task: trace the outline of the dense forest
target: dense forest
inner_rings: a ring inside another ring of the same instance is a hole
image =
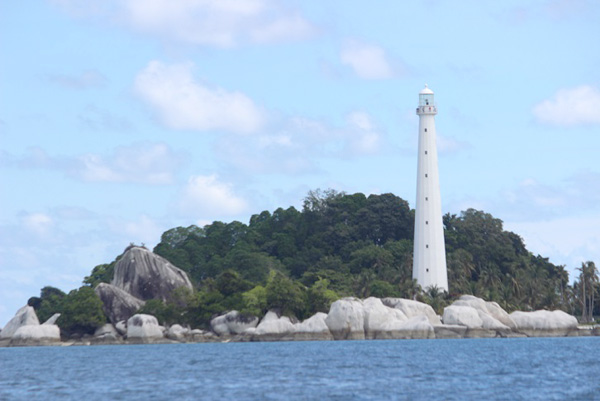
[[[600,312],[598,272],[593,262],[583,262],[578,279],[571,286],[565,266],[553,265],[547,258],[529,252],[518,235],[504,230],[501,220],[481,211],[470,209],[456,215],[447,213],[444,217],[449,286],[449,294],[434,288],[423,291],[412,278],[412,262],[414,215],[407,202],[392,194],[369,195],[316,190],[309,192],[300,211],[292,207],[253,215],[247,225],[237,221],[226,223],[216,221],[202,228],[197,226],[179,227],[166,231],[153,251],[188,273],[195,287],[194,293],[181,292],[168,305],[156,300],[148,301],[141,311],[157,316],[163,324],[178,323],[205,328],[214,315],[233,309],[259,316],[270,308],[302,320],[318,311],[327,312],[332,301],[344,296],[369,297],[400,297],[417,299],[429,303],[441,314],[444,306],[461,294],[470,294],[497,302],[507,310],[560,309],[589,321]],[[84,287],[62,295],[50,287],[42,290],[41,297],[33,299],[39,314],[50,313],[51,306],[68,305],[68,297],[88,298],[95,325],[101,312],[91,289],[101,282],[110,282],[117,259],[111,263],[96,266],[84,282]],[[72,311],[62,318],[84,326]]]

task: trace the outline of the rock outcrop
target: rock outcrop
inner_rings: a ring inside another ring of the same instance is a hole
[[[358,298],[348,297],[336,301],[331,305],[329,313],[325,321],[332,335],[335,340],[361,340],[365,339],[364,324],[364,311],[362,303]]]
[[[320,341],[333,340],[333,337],[325,321],[327,314],[319,312],[307,319],[306,319],[300,323],[296,324],[293,336],[294,340],[307,340]]]
[[[112,344],[121,342],[122,338],[115,328],[113,324],[108,323],[96,329],[91,342],[98,344]]]
[[[477,310],[481,313],[483,313],[491,317],[503,325],[506,326],[512,330],[516,329],[516,325],[508,313],[495,302],[490,302],[474,296],[472,295],[462,295],[458,300],[453,303],[453,305],[460,306],[469,306]]]
[[[14,317],[7,323],[0,333],[0,339],[9,340],[9,344],[13,346],[44,345],[49,345],[60,342],[60,328],[54,323],[61,314],[56,314],[49,319],[41,326],[34,308],[30,306],[24,306],[18,310]]]
[[[517,330],[525,334],[530,337],[567,336],[571,332],[577,330],[578,323],[576,318],[560,310],[551,311],[543,310],[528,312],[515,311],[510,314],[510,316],[517,326]]]
[[[245,331],[245,335],[252,334],[252,341],[276,341],[284,339],[285,337],[292,336],[295,331],[295,327],[288,316],[279,316],[275,311],[268,311],[258,325],[254,330],[250,329]]]
[[[230,335],[235,335],[243,333],[246,330],[250,328],[254,328],[259,324],[259,319],[254,316],[248,316],[240,314],[238,311],[234,310],[226,313],[226,314],[218,316],[212,319],[210,324],[213,331],[219,336]]]
[[[410,318],[423,315],[427,317],[431,325],[440,325],[441,323],[439,316],[438,316],[430,305],[414,300],[398,298],[384,298],[382,300],[383,304],[389,307],[397,309],[403,312],[406,317]]]
[[[56,324],[56,322],[61,315],[61,313],[56,313],[53,315],[44,322],[43,325],[52,325]]]
[[[369,297],[362,302],[364,313],[364,324],[365,338],[370,339],[393,338],[394,336],[393,332],[400,328],[405,321],[408,320],[406,316],[401,310],[392,308],[385,306],[379,298]]]
[[[179,342],[186,340],[187,337],[190,336],[190,330],[187,328],[185,328],[178,324],[173,324],[175,325],[170,326],[166,334],[167,338],[168,338],[175,341],[181,341]]]
[[[33,307],[26,305],[18,310],[15,315],[4,327],[0,333],[0,339],[7,339],[11,338],[20,327],[25,326],[29,326],[33,325],[36,326],[40,324],[36,313]]]
[[[156,340],[164,338],[163,329],[158,323],[157,319],[153,315],[137,314],[128,319],[127,324],[127,339],[136,342],[153,342]]]
[[[16,346],[41,345],[49,345],[60,342],[60,330],[58,326],[53,324],[47,324],[41,325],[25,325],[18,328],[11,338],[10,344]]]
[[[104,283],[100,283],[95,289],[96,293],[103,302],[103,310],[113,324],[115,324],[120,321],[128,319],[136,313],[145,303],[144,301],[133,296],[122,289],[113,285]]]
[[[124,253],[119,261],[115,264],[114,276],[111,284],[121,289],[127,293],[141,300],[158,299],[165,301],[171,300],[173,291],[182,287],[191,291],[193,287],[186,273],[173,265],[165,259],[142,247],[134,247],[130,248]]]

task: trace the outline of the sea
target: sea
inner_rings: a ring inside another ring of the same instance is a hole
[[[335,400],[600,400],[600,337],[571,338],[456,339],[448,340],[397,340],[178,344],[0,348],[0,400]]]

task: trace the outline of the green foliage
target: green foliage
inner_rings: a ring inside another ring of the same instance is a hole
[[[469,209],[457,215],[445,214],[444,220],[449,283],[449,295],[431,288],[425,293],[412,278],[414,212],[404,200],[392,194],[371,195],[315,190],[308,193],[300,211],[292,207],[260,212],[251,217],[248,225],[236,221],[229,223],[216,221],[202,228],[195,226],[173,228],[164,233],[154,251],[188,273],[198,291],[190,294],[181,294],[168,304],[150,300],[143,310],[156,316],[164,323],[178,322],[196,327],[207,327],[212,317],[232,309],[259,316],[269,309],[278,309],[285,314],[303,318],[319,311],[327,312],[332,300],[345,296],[368,297],[401,297],[419,299],[429,303],[439,312],[453,298],[461,294],[472,294],[496,302],[509,311],[517,309],[559,309],[588,316],[600,312],[600,285],[586,273],[571,287],[565,266],[556,266],[545,258],[529,253],[519,235],[504,230],[502,221],[483,211]],[[114,263],[97,266],[84,282],[91,287],[112,278]],[[29,301],[46,315],[59,304],[60,295],[34,297]]]
[[[257,286],[248,291],[244,292],[242,295],[244,305],[244,309],[240,312],[247,314],[257,316],[262,316],[267,310],[267,292],[266,288],[258,284]]]
[[[41,323],[42,323],[56,313],[61,313],[63,306],[63,301],[66,296],[64,292],[57,288],[49,286],[44,286],[40,292],[40,297],[33,297],[29,299],[28,304],[34,308]]]
[[[329,310],[332,303],[341,297],[336,292],[328,288],[330,283],[328,279],[319,279],[306,291],[306,315],[311,316],[318,312],[322,312],[327,313]]]
[[[116,264],[116,261],[109,264],[102,264],[95,267],[94,268],[89,276],[86,276],[83,281],[84,284],[94,288],[100,283],[110,283],[114,275],[114,268]]]
[[[271,309],[280,310],[283,315],[300,317],[304,317],[305,303],[305,292],[303,287],[297,282],[276,271],[272,271],[269,277],[266,287],[266,297],[267,309]]]
[[[72,290],[69,294],[65,296],[61,303],[61,315],[58,320],[57,323],[65,335],[78,334],[92,334],[100,326],[104,324],[107,320],[102,309],[102,302],[91,287],[83,286],[76,290]]]

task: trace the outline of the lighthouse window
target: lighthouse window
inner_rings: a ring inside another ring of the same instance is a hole
[[[424,128],[424,132],[427,132],[427,128]]]
[[[428,151],[426,149],[425,154],[428,154]]]
[[[425,197],[426,202],[428,199],[428,197]]]
[[[429,248],[428,244],[427,246],[426,244],[426,248]]]
[[[428,174],[425,174],[425,177],[428,177]]]
[[[426,272],[429,272],[429,269],[427,267]]]
[[[428,221],[426,221],[425,224],[428,225]]]

